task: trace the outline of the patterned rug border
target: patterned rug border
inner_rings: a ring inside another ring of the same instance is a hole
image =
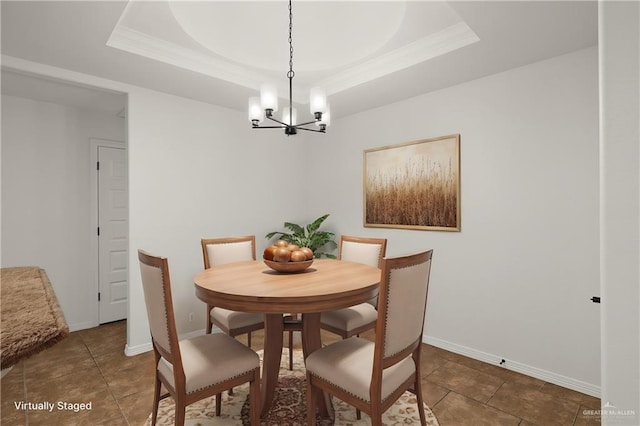
[[[305,425],[306,408],[304,378],[305,380],[304,363],[301,351],[294,351],[294,371],[288,370],[288,348],[283,348],[279,381],[274,405],[266,419],[262,419],[261,426],[300,426]],[[187,406],[185,426],[231,426],[248,425],[248,384],[234,388],[234,394],[230,396],[225,392],[222,397],[222,412],[220,417],[215,417],[215,398],[211,397]],[[411,425],[420,423],[415,396],[406,391],[396,403],[383,414],[383,425]],[[369,417],[363,412],[361,421],[356,419],[355,408],[334,397],[335,423],[325,420],[319,425],[354,426],[365,426],[371,424]],[[160,402],[157,425],[174,425],[174,402],[170,397]],[[428,426],[439,426],[438,420],[429,407],[424,403],[424,408]],[[144,425],[151,426],[151,414]],[[262,350],[258,352],[262,361]]]

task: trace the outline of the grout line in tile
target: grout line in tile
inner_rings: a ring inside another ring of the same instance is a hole
[[[444,388],[447,389],[447,392],[439,399],[438,400],[434,405],[433,403],[433,407],[429,407],[432,409],[436,406],[448,395],[452,392],[450,389]]]
[[[23,361],[21,361],[22,372],[23,392],[23,400],[27,402],[27,394],[26,373],[26,363]],[[28,426],[29,424],[28,414],[28,410],[24,410],[25,424],[25,426]]]
[[[536,425],[532,421],[528,420],[525,419],[516,414],[505,411],[504,410],[488,404],[484,404],[485,406],[486,407],[505,414],[510,415],[508,416],[514,417],[520,419],[520,420],[519,424],[524,423],[522,422],[526,421],[531,425]]]
[[[494,397],[497,393],[507,382],[508,381],[503,381],[501,385],[499,386],[498,387],[484,403],[485,405],[489,405],[490,400]]]
[[[490,402],[493,397],[507,382],[505,380],[489,399],[483,405],[487,407],[497,411],[511,416],[520,419],[519,425],[526,421],[530,424],[534,426],[534,423],[523,418],[516,414],[505,411],[502,409],[497,407],[490,404]]]
[[[574,418],[571,424],[574,426],[579,416],[581,405],[579,402],[578,405],[575,415],[574,413]]]
[[[122,416],[127,425],[131,426],[131,425],[120,404],[120,402],[112,393],[112,397],[113,396],[115,401]]]
[[[86,346],[90,353],[93,361],[109,392],[116,404],[124,421],[130,426],[130,424],[120,404],[120,401],[116,397],[107,379],[104,375],[104,373],[96,359],[96,355],[94,355],[83,340],[83,344]]]
[[[543,381],[542,382],[539,387],[539,388],[536,389],[538,392],[543,393],[543,390],[544,386],[549,382]]]

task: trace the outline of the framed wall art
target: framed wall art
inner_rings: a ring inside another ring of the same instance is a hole
[[[371,149],[364,150],[364,226],[441,231],[460,231],[460,134],[452,135]]]

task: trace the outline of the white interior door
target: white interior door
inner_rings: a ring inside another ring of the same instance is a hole
[[[100,324],[127,318],[128,281],[128,213],[127,170],[125,149],[105,146],[98,146],[98,180],[98,258],[99,292],[99,320]]]

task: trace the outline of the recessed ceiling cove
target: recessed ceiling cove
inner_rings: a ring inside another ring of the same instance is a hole
[[[446,2],[391,1],[387,2],[335,1],[293,1],[293,38],[295,81],[299,104],[307,102],[309,87],[322,86],[330,95],[415,65],[478,41],[478,37]],[[264,82],[272,82],[284,93],[289,62],[288,29],[289,10],[286,1],[229,2],[219,1],[200,2],[168,1],[140,2],[130,0],[106,45],[254,89]]]
[[[298,71],[325,71],[356,63],[380,51],[397,33],[404,19],[406,8],[405,2],[379,2],[370,4],[365,8],[356,2],[293,2],[293,35],[295,64]],[[244,2],[225,3],[222,10],[218,2],[170,2],[170,9],[184,31],[210,51],[240,64],[270,71],[278,71],[287,66],[289,58],[288,33],[288,13],[287,4],[283,2],[262,2],[248,4]]]

